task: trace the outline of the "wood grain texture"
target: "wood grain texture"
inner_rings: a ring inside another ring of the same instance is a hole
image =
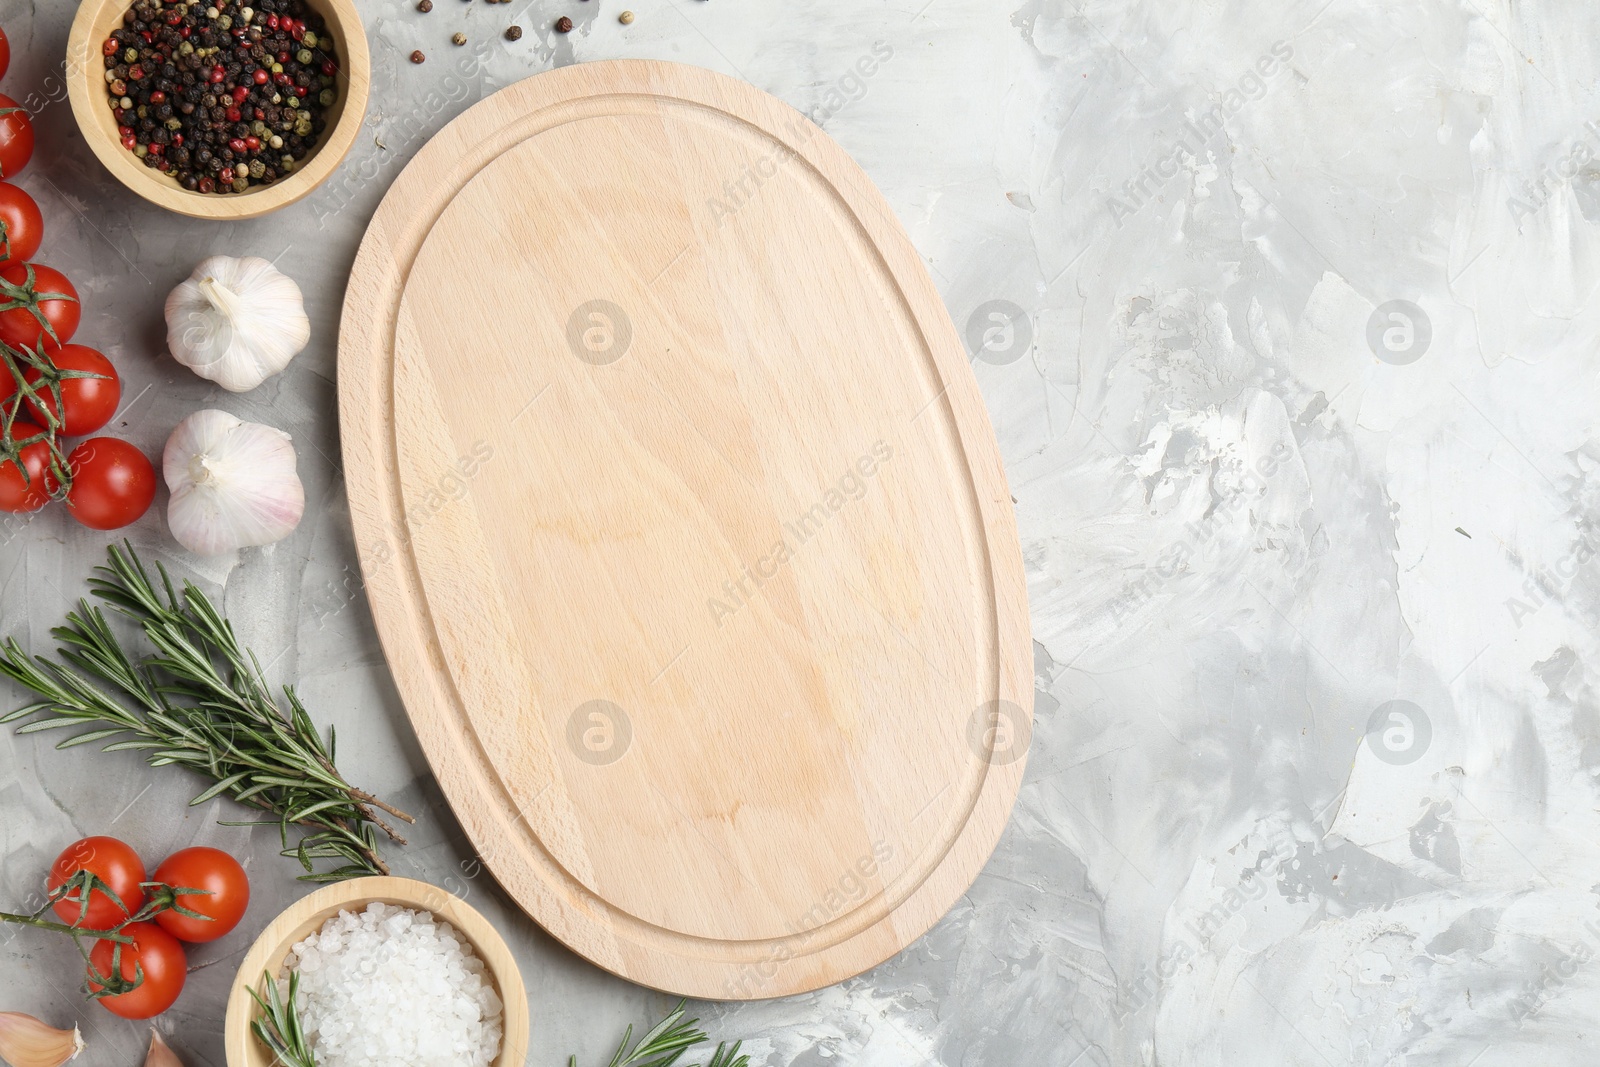
[[[531,916],[581,955],[633,981],[689,996],[732,999],[787,995],[834,983],[886,959],[927,931],[970,885],[1000,837],[1022,776],[1032,708],[1031,645],[1015,520],[993,436],[960,341],[922,263],[876,188],[826,135],[784,104],[734,79],[680,65],[628,60],[562,68],[504,89],[454,121],[420,152],[386,196],[363,242],[348,289],[338,358],[343,451],[367,594],[407,709],[444,791],[491,871]]]
[[[65,76],[73,113],[86,142],[113,176],[144,199],[176,213],[198,218],[226,221],[260,217],[302,199],[330,177],[349,152],[364,122],[370,86],[371,64],[365,33],[353,0],[305,0],[310,7],[322,15],[335,42],[339,67],[338,98],[327,114],[327,129],[321,140],[289,177],[241,194],[207,194],[184,189],[175,178],[147,167],[120,143],[116,122],[109,104],[101,46],[113,28],[117,27],[133,0],[82,0],[69,34]]]
[[[529,1046],[529,1010],[525,985],[510,949],[484,917],[454,894],[420,881],[397,877],[368,877],[328,885],[303,898],[280,914],[259,936],[245,956],[234,979],[225,1016],[225,1056],[228,1067],[273,1067],[272,1057],[251,1032],[250,1025],[258,1011],[248,990],[265,993],[264,973],[282,979],[281,968],[292,947],[341,911],[358,912],[374,901],[429,912],[463,934],[485,966],[505,1007],[502,1050],[493,1067],[522,1067]]]

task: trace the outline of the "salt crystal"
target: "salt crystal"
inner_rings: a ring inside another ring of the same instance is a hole
[[[487,1067],[500,1054],[503,1006],[470,945],[447,923],[439,922],[430,914],[374,902],[358,913],[342,911],[293,948],[289,964],[300,973],[300,990],[305,1029],[320,1067]]]

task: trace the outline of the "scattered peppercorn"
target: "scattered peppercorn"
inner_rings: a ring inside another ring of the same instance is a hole
[[[422,13],[426,13],[431,12],[433,8],[433,4],[432,0],[418,0],[417,10]]]
[[[511,25],[505,32],[506,39],[513,41],[520,40],[523,35],[523,31],[521,27],[517,25]]]
[[[633,23],[635,18],[634,13],[630,10],[624,10],[619,16],[619,22],[625,25]]]
[[[567,33],[573,29],[574,24],[571,18],[566,16],[562,16],[556,22],[554,27],[558,32]]]
[[[185,189],[207,193],[247,192],[254,185],[270,185],[296,170],[326,131],[325,111],[336,101],[337,59],[322,17],[303,0],[215,0],[209,5],[136,0],[101,46],[107,64],[109,98],[121,143],[147,166],[170,176]]]
[[[467,36],[461,32],[456,32],[451,39],[453,43],[458,46],[464,45],[467,41]]]
[[[415,64],[420,64],[425,62],[426,57],[424,52],[420,50],[414,50],[410,56],[410,61]]]

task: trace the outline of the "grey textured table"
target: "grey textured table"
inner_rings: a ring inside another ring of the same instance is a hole
[[[1575,5],[1200,2],[634,0],[637,22],[620,27],[618,0],[440,1],[428,16],[397,0],[362,0],[377,70],[368,126],[340,174],[313,198],[272,218],[234,225],[195,224],[145,205],[110,180],[79,138],[59,81],[71,3],[2,0],[16,60],[0,91],[36,101],[40,151],[21,179],[46,212],[44,261],[67,271],[84,295],[82,339],[114,357],[131,400],[116,430],[154,455],[181,416],[208,405],[288,429],[298,445],[309,513],[290,540],[219,562],[183,560],[156,510],[130,533],[137,547],[214,583],[247,639],[341,736],[349,776],[423,816],[396,872],[458,883],[514,943],[531,991],[535,1064],[603,1061],[623,1024],[655,1018],[669,1001],[605,975],[550,941],[481,876],[412,739],[362,599],[339,465],[334,354],[343,280],[375,203],[426,138],[483,94],[556,64],[629,55],[691,62],[741,76],[817,117],[883,188],[936,278],[957,324],[992,343],[976,365],[1017,497],[1037,646],[1039,723],[1011,830],[975,887],[931,934],[894,960],[847,984],[783,1002],[702,1006],[708,1024],[773,1065],[1575,1065],[1599,1060],[1600,717],[1596,705],[1597,311],[1600,223],[1600,10]],[[225,806],[183,807],[195,787],[181,775],[0,732],[0,901],[24,903],[62,843],[107,830],[154,854],[187,843],[215,843],[247,858],[257,894],[248,928],[197,954],[189,990],[159,1024],[191,1065],[221,1064],[221,1010],[233,969],[255,929],[302,891],[268,833],[219,826]],[[167,290],[209,253],[274,256],[307,291],[314,340],[283,375],[242,397],[213,390],[166,355],[161,309]],[[0,630],[42,647],[106,544],[56,510],[0,525]],[[0,931],[0,1007],[83,1021],[91,1066],[141,1062],[146,1030],[78,1002],[73,948],[35,931]],[[877,46],[893,53],[869,79],[851,72]]]

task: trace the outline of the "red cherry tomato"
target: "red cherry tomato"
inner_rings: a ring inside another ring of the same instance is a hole
[[[205,889],[210,895],[182,894],[177,897],[177,903],[186,909],[205,915],[208,919],[195,919],[171,910],[159,912],[154,920],[166,931],[182,941],[201,943],[217,940],[232,931],[244,916],[250,897],[249,881],[243,867],[230,855],[214,848],[192,847],[180,851],[167,858],[154,872],[153,880],[175,888]]]
[[[70,437],[84,436],[96,432],[107,424],[115,413],[121,397],[121,383],[113,365],[103,354],[85,345],[67,344],[49,356],[58,369],[85,372],[105,376],[97,378],[65,378],[59,384],[65,414],[60,434]],[[40,389],[35,400],[29,400],[30,407],[41,422],[49,423],[44,411],[56,414],[55,398],[48,389]],[[25,380],[33,384],[41,378],[40,372],[31,368],[24,372]]]
[[[3,77],[9,65],[10,53],[9,43],[3,29],[0,29],[0,77]]]
[[[144,865],[132,847],[118,839],[102,836],[84,838],[67,847],[53,863],[46,885],[52,893],[80,870],[87,870],[106,883],[121,901],[121,907],[101,890],[92,891],[85,909],[79,899],[69,898],[56,902],[52,907],[62,922],[94,930],[109,929],[124,921],[143,906],[145,897],[140,884],[147,880]]]
[[[10,97],[0,94],[0,178],[12,179],[24,169],[34,152],[34,131],[28,114]]]
[[[96,530],[117,529],[135,522],[148,510],[156,492],[156,476],[150,460],[135,447],[121,440],[107,437],[94,437],[80,444],[68,456],[67,464],[73,482],[65,497],[69,513],[81,524]]]
[[[28,260],[36,253],[42,241],[43,227],[42,215],[36,203],[29,194],[17,186],[0,182],[0,265]]]
[[[50,267],[31,263],[13,263],[0,268],[0,314],[0,340],[15,347],[24,346],[35,347],[42,343],[53,349],[68,342],[79,325],[81,310],[76,289],[62,273]],[[55,336],[51,337],[42,324],[48,323]]]
[[[23,447],[20,452],[27,475],[26,480],[16,464],[8,459],[0,459],[0,511],[19,513],[36,511],[50,500],[50,447],[42,440]],[[18,420],[12,427],[13,440],[20,441],[39,435],[43,432],[39,427]],[[15,392],[15,385],[10,383],[7,395]]]
[[[121,933],[134,939],[132,944],[121,946],[119,972],[124,979],[131,981],[142,971],[142,982],[131,992],[99,999],[100,1004],[114,1014],[127,1019],[146,1019],[164,1012],[176,1001],[184,986],[187,972],[187,959],[182,945],[158,925],[146,921],[127,926]],[[90,953],[89,988],[97,993],[104,985],[95,981],[95,976],[111,977],[116,943],[100,939]]]

